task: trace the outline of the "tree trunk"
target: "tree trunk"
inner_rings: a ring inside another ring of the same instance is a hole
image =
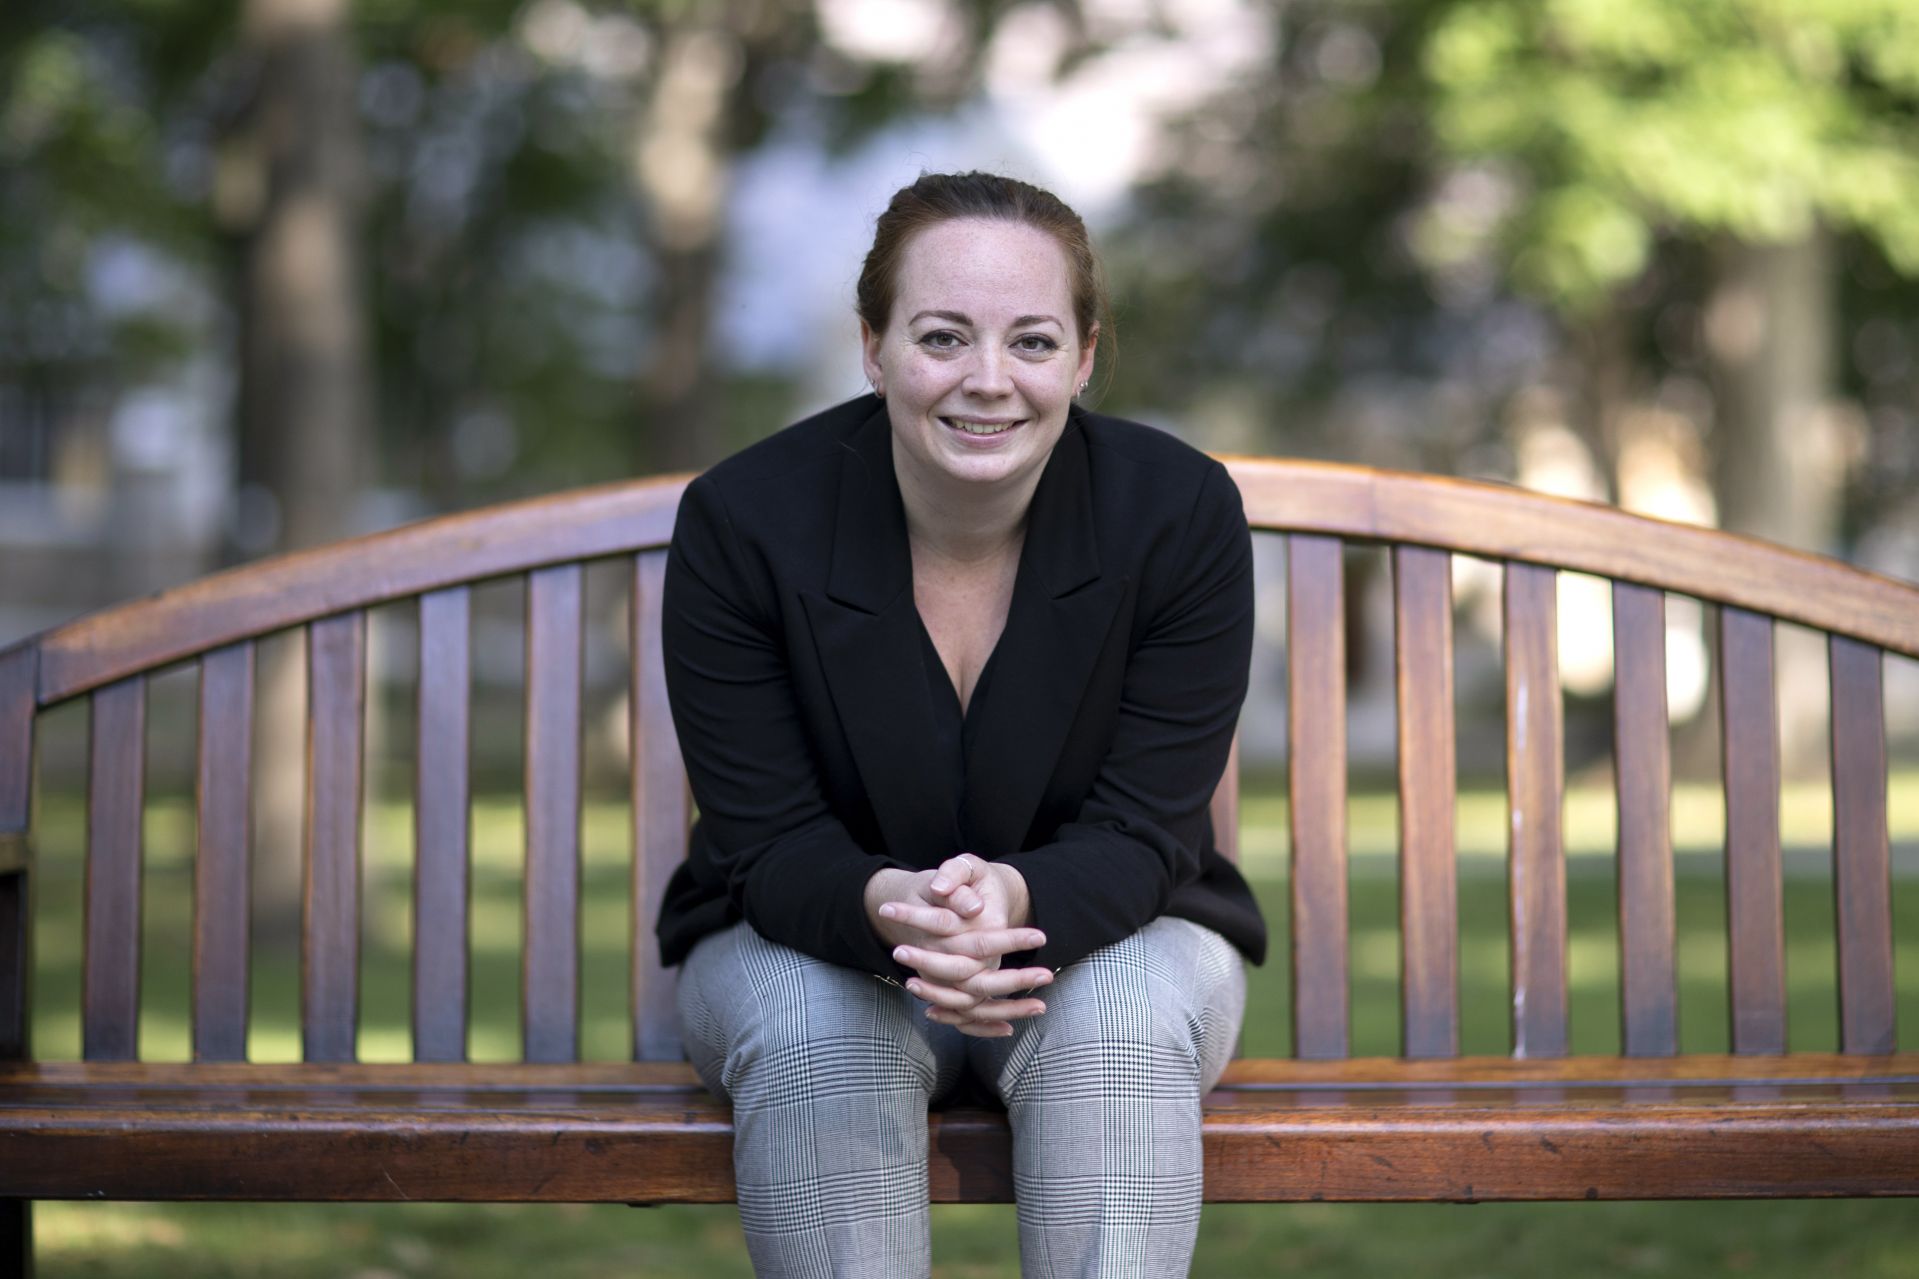
[[[723,268],[726,214],[735,158],[764,139],[773,118],[763,82],[768,66],[802,62],[818,37],[804,8],[757,0],[687,6],[653,31],[660,50],[649,94],[636,115],[631,132],[630,171],[655,272],[651,303],[650,344],[640,375],[641,428],[639,465],[646,470],[698,469],[720,459],[740,443],[725,434],[726,416],[717,397],[721,382],[710,351],[715,298]]]
[[[1821,231],[1781,245],[1727,244],[1716,253],[1714,290],[1706,312],[1706,347],[1711,361],[1717,410],[1713,443],[1715,495],[1723,527],[1817,553],[1835,551],[1845,473],[1845,445],[1830,400],[1834,375],[1834,267],[1831,240]],[[1824,644],[1811,632],[1783,628],[1776,635],[1776,676],[1780,710],[1782,767],[1788,774],[1817,775],[1826,768],[1827,697]]]
[[[298,549],[348,535],[372,440],[370,369],[357,247],[362,201],[361,145],[356,112],[358,67],[349,32],[347,0],[245,0],[241,30],[254,90],[222,149],[216,211],[237,240],[239,337],[238,454],[243,498],[239,553]],[[256,815],[256,908],[269,927],[299,919],[304,791],[304,644],[269,647],[260,666]]]

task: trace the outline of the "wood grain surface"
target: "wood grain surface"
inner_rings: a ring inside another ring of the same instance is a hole
[[[1615,669],[1614,716],[1616,795],[1618,818],[1617,879],[1622,1035],[1623,1051],[1633,1056],[1663,1056],[1678,1051],[1675,950],[1675,887],[1670,815],[1671,777],[1664,592],[1628,583],[1612,584]]]
[[[307,650],[309,679],[302,990],[303,1054],[308,1061],[351,1061],[357,1052],[360,915],[360,848],[366,683],[366,617],[354,612],[315,621],[308,627]]]
[[[580,1002],[579,965],[581,822],[581,777],[582,571],[577,564],[541,569],[529,575],[527,597],[526,749],[525,753],[526,853],[522,971],[523,1052],[527,1061],[562,1062],[577,1058]]]
[[[1557,572],[1551,569],[1512,561],[1505,566],[1503,596],[1506,686],[1509,917],[1513,1051],[1519,1057],[1562,1056],[1568,1049],[1566,898],[1561,802],[1564,785],[1564,729],[1557,656]]]
[[[728,1112],[696,1087],[686,1067],[596,1066],[178,1067],[0,1068],[0,1195],[76,1198],[422,1201],[719,1202],[732,1198]],[[1205,1107],[1206,1197],[1213,1201],[1569,1199],[1919,1193],[1919,1057],[1853,1058],[1841,1066],[1829,1056],[1782,1059],[1773,1098],[1755,1102],[1709,1072],[1650,1073],[1647,1060],[1532,1061],[1265,1063],[1259,1072],[1237,1065]],[[936,1201],[1010,1199],[1010,1142],[1003,1113],[953,1109],[929,1120],[931,1193]],[[1735,1072],[1751,1063],[1724,1058],[1698,1064]]]
[[[419,606],[419,670],[416,731],[413,995],[412,1018],[414,1056],[418,1061],[453,1062],[465,1060],[469,1001],[470,785],[471,606],[469,589],[458,585],[422,595]]]
[[[1919,592],[1913,585],[1752,538],[1635,515],[1602,505],[1546,496],[1506,485],[1307,460],[1225,457],[1252,525],[1260,529],[1425,545],[1491,558],[1545,564],[1727,602],[1919,657]],[[559,494],[433,520],[243,567],[58,627],[39,637],[38,701],[44,706],[141,670],[312,619],[453,585],[562,563],[665,546],[686,476],[666,476]]]
[[[1457,884],[1455,850],[1455,730],[1450,555],[1426,548],[1407,546],[1394,550],[1399,785],[1401,982],[1403,1052],[1411,1057],[1450,1056],[1458,1052]]]
[[[675,993],[675,973],[661,967],[653,931],[668,880],[684,858],[691,815],[690,795],[668,704],[659,635],[666,553],[648,552],[635,557],[630,597],[631,707],[629,723],[632,777],[634,861],[633,865],[631,963],[632,1051],[635,1061],[679,1061],[683,1055]]]
[[[146,689],[144,677],[135,676],[96,691],[91,699],[82,985],[83,1051],[89,1060],[129,1060],[137,1056],[142,875]]]
[[[1785,1052],[1787,1042],[1783,929],[1782,866],[1779,823],[1780,769],[1772,619],[1731,607],[1720,610],[1721,731],[1726,821],[1726,872],[1732,1045],[1740,1054]]]
[[[1886,740],[1881,653],[1876,648],[1833,636],[1829,648],[1836,914],[1842,1049],[1857,1053],[1887,1053],[1895,1048],[1895,993],[1888,821]]]
[[[1343,1058],[1349,1052],[1350,982],[1348,961],[1346,660],[1343,548],[1335,539],[1296,534],[1288,539],[1287,648],[1288,671],[1288,747],[1293,1045],[1295,1056],[1312,1059]]]
[[[252,643],[243,643],[210,652],[201,660],[196,782],[197,842],[194,875],[193,1008],[193,1053],[196,1060],[245,1060],[249,1004],[251,805],[251,774],[255,663]]]

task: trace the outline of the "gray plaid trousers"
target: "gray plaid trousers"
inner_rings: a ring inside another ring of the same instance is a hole
[[[1237,951],[1215,932],[1187,920],[1163,918],[1062,970],[1041,993],[1049,1010],[1005,1039],[975,1039],[925,1019],[923,1002],[869,974],[815,959],[761,937],[743,922],[702,939],[685,961],[678,993],[688,1052],[705,1085],[734,1106],[736,1180],[742,1222],[757,1275],[895,1279],[931,1272],[925,1113],[971,1068],[1006,1103],[1013,1132],[1022,1273],[1029,1277],[1176,1276],[1189,1269],[1203,1195],[1199,1104],[1230,1058],[1244,1009],[1245,967]]]

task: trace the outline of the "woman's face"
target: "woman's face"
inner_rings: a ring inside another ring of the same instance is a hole
[[[893,431],[895,466],[924,484],[1014,485],[1034,481],[1063,431],[1070,401],[1092,369],[1094,333],[1082,342],[1074,321],[1067,257],[1049,233],[1019,223],[968,219],[942,222],[914,235],[903,252],[892,310],[884,333],[862,324],[865,372],[876,388],[883,391]]]

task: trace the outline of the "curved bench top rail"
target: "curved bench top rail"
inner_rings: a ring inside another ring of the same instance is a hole
[[[1504,484],[1311,461],[1226,457],[1254,528],[1426,545],[1486,558],[1518,560],[1630,582],[1752,610],[1919,658],[1919,586],[1745,535],[1646,517],[1603,504],[1550,496]]]
[[[43,707],[144,670],[329,615],[435,590],[555,564],[645,550],[666,545],[687,475],[674,475],[584,488],[436,518],[239,567],[76,620],[40,635],[38,699]]]
[[[1548,496],[1501,484],[1310,460],[1226,457],[1254,528],[1423,545],[1494,559],[1513,559],[1633,582],[1763,613],[1919,657],[1919,587],[1831,560],[1723,531],[1662,521],[1599,504]],[[22,644],[40,646],[38,701],[44,706],[169,662],[335,613],[552,564],[656,548],[667,542],[686,475],[675,475],[599,486],[452,515],[240,567],[60,626]]]

